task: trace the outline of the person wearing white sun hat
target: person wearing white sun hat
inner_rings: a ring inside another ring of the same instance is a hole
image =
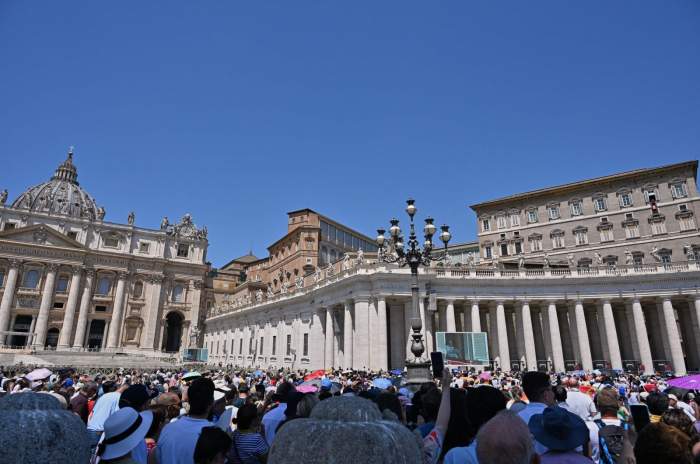
[[[139,413],[132,408],[124,408],[115,412],[105,421],[104,428],[104,440],[98,445],[97,455],[100,459],[100,463],[105,464],[138,464],[138,461],[131,458],[131,450],[139,444],[145,437],[150,427],[153,417],[151,411],[146,411]]]

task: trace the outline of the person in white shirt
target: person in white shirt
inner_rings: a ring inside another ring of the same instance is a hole
[[[569,406],[571,412],[578,415],[580,417],[585,421],[592,421],[596,414],[595,406],[592,399],[588,395],[581,393],[578,387],[578,378],[572,377],[569,381],[569,389],[566,402]]]
[[[185,416],[174,422],[167,424],[162,431],[156,449],[157,464],[194,464],[194,450],[203,427],[214,426],[207,419],[214,401],[214,384],[209,378],[199,378],[192,383],[188,390],[188,399],[190,406],[189,415]]]
[[[600,425],[621,425],[621,421],[618,417],[617,413],[619,406],[619,396],[618,391],[614,388],[604,388],[597,394],[597,401],[601,416],[601,419],[591,422],[585,422],[590,432],[591,458],[594,462],[598,463],[600,458],[599,439],[599,433]]]

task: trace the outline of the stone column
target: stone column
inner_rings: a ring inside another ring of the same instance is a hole
[[[457,331],[456,328],[455,314],[454,305],[454,300],[449,299],[447,300],[446,315],[446,331],[449,333],[453,333]]]
[[[369,297],[355,297],[355,337],[353,349],[353,357],[354,359],[353,368],[358,369],[368,369],[369,365],[370,357],[368,340],[369,330]]]
[[[35,344],[39,346],[39,349],[43,349],[45,341],[50,309],[53,298],[55,279],[58,268],[58,264],[51,263],[47,265],[48,273],[47,271],[46,280],[43,289],[36,329],[37,335]]]
[[[500,361],[500,369],[503,371],[511,371],[510,356],[506,323],[504,305],[504,301],[496,301],[496,329],[498,337],[498,342]]]
[[[438,328],[440,332],[447,332],[446,310],[446,308],[439,304],[438,309],[438,317],[439,319],[438,324]]]
[[[112,322],[107,341],[106,348],[117,348],[120,333],[120,329],[125,299],[125,293],[126,281],[129,275],[125,272],[118,272],[117,278],[118,280],[115,296],[115,300],[112,315]]]
[[[548,317],[550,336],[552,348],[552,356],[553,366],[555,371],[562,372],[566,370],[564,360],[562,343],[558,319],[558,315],[555,301],[550,300],[548,303]]]
[[[192,283],[193,290],[192,291],[192,299],[190,309],[190,320],[192,324],[196,327],[200,327],[200,319],[199,312],[201,304],[201,292],[204,287],[204,280],[193,280]],[[189,347],[189,340],[187,340],[188,345]]]
[[[312,312],[312,324],[310,330],[310,338],[311,336],[310,345],[311,363],[312,369],[318,370],[319,369],[325,368],[324,338],[324,334],[322,324],[322,313],[323,309],[314,309]]]
[[[35,328],[37,319],[37,314],[32,314],[32,320],[29,332],[31,334],[35,332]],[[34,345],[34,341],[37,337],[34,335],[30,335],[27,340],[27,346],[29,346]]]
[[[398,305],[394,304],[389,306],[390,315],[389,318],[390,323],[389,327],[391,343],[390,355],[390,367],[393,369],[403,369],[406,356],[405,346],[406,348],[405,335],[406,337],[404,318],[404,309],[403,305]]]
[[[528,371],[537,371],[537,361],[534,335],[531,316],[529,301],[523,301],[521,309],[522,317],[522,322],[524,337],[525,353],[527,368]]]
[[[466,302],[462,310],[462,319],[463,321],[461,329],[464,332],[473,332],[471,325],[472,325],[471,316],[471,307],[467,307]]]
[[[694,298],[694,306],[696,314],[698,325],[700,325],[700,295],[695,295]]]
[[[547,360],[547,355],[545,347],[544,337],[540,311],[537,310],[533,312],[531,308],[531,311],[533,331],[537,361],[543,360]]]
[[[663,310],[668,338],[669,342],[674,373],[682,375],[686,374],[686,370],[683,352],[677,327],[674,309],[670,297],[663,297],[662,300],[663,306]]]
[[[498,358],[500,358],[500,347],[498,334],[497,329],[498,325],[497,322],[496,307],[495,303],[489,303],[488,308],[488,335],[487,339],[490,345],[490,351],[492,354],[492,358],[494,361]],[[502,367],[502,362],[499,367],[503,368]]]
[[[14,331],[14,327],[17,314],[18,313],[12,313],[10,319],[9,327],[8,330],[10,331]],[[14,338],[14,336],[12,336],[8,341],[8,345],[11,345]]]
[[[73,266],[73,270],[68,299],[65,311],[62,330],[61,329],[57,350],[68,350],[71,345],[71,339],[73,326],[73,322],[77,305],[78,298],[83,269],[81,266]]]
[[[344,347],[345,367],[348,368],[352,367],[353,359],[353,333],[352,310],[353,300],[345,300],[344,323]]]
[[[481,332],[481,324],[479,304],[478,300],[471,300],[471,332]]]
[[[607,362],[605,363],[611,362],[611,355],[610,350],[608,345],[607,330],[605,325],[606,321],[602,301],[601,301],[596,304],[596,317],[598,326],[598,330],[600,335],[600,339],[603,355],[603,359]]]
[[[377,320],[378,316],[377,311],[377,304],[375,298],[370,298],[368,309],[368,342],[369,352],[368,367],[372,370],[377,370],[376,366],[377,364],[376,360],[377,356],[377,342],[378,344],[377,335]]]
[[[639,348],[639,342],[637,338],[637,331],[633,311],[633,303],[630,299],[625,302],[626,310],[627,326],[629,327],[633,354],[633,359],[638,361],[641,360],[641,354]],[[647,343],[649,342],[647,339]]]
[[[325,360],[324,369],[329,369],[334,366],[332,366],[334,357],[333,354],[333,337],[334,339],[333,320],[332,309],[327,307],[326,312],[325,339]]]
[[[413,355],[410,349],[412,337],[411,338],[412,330],[412,303],[410,299],[404,305],[404,332],[406,335],[405,341],[406,345],[406,353],[405,360],[413,359]]]
[[[83,334],[81,334],[85,336],[80,337],[85,341],[81,341],[81,345],[83,348],[87,348],[89,344],[89,335],[93,318],[87,318],[87,327]],[[76,329],[76,342],[74,342],[73,347],[76,347],[79,333]]]
[[[5,287],[2,299],[0,303],[0,331],[5,331],[9,322],[11,306],[16,288],[18,274],[22,261],[15,259],[9,259],[9,268],[5,283]],[[5,344],[5,335],[0,333],[0,345]]]
[[[388,359],[388,350],[387,327],[387,317],[386,298],[380,295],[377,299],[377,353],[378,351],[377,360],[377,367],[382,370],[389,370]]]
[[[161,274],[154,274],[149,276],[148,283],[149,281],[151,289],[147,306],[146,333],[146,340],[143,349],[148,350],[156,350],[156,340],[157,326],[160,313],[160,303],[162,291],[162,284],[165,277]],[[189,337],[185,340],[186,346],[190,346]],[[198,324],[198,320],[193,321],[195,328]]]
[[[111,319],[106,319],[105,322],[105,326],[104,328],[102,342],[100,347],[101,349],[105,349],[107,345],[107,342],[110,324],[111,323]]]
[[[96,273],[95,269],[86,269],[86,277],[81,299],[75,337],[72,347],[84,347],[89,335],[89,326],[86,331],[86,322],[88,319],[88,315],[91,304],[92,287]]]
[[[610,358],[612,369],[622,369],[622,363],[614,318],[610,300],[603,300],[603,313],[605,320],[606,337],[607,339],[608,349],[610,353]]]
[[[576,300],[574,309],[575,313],[578,341],[581,354],[582,369],[589,371],[593,371],[593,365],[589,339],[582,300]]]

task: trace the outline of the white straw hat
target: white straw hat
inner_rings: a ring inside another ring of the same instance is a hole
[[[99,444],[98,451],[98,455],[101,460],[114,459],[125,455],[138,445],[143,440],[147,433],[154,417],[150,411],[144,411],[139,414],[132,408],[128,407],[119,410],[112,414],[104,423],[104,440]]]

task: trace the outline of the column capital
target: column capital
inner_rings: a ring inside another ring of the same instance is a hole
[[[372,298],[370,296],[366,295],[359,295],[354,297],[353,298],[355,302],[355,303],[362,302],[370,302],[368,301]]]
[[[56,273],[60,267],[58,263],[49,263],[45,265],[47,269],[50,273]]]
[[[87,320],[89,322],[93,321],[93,317],[88,317]]]
[[[87,277],[89,278],[95,276],[97,272],[97,270],[93,268],[90,268],[83,266]]]
[[[380,295],[376,297],[378,301],[385,302],[386,302],[386,296],[382,295]]]
[[[693,295],[694,300],[696,301],[700,301],[700,294],[697,294]]]
[[[444,300],[447,304],[448,305],[454,305],[456,298],[445,298]]]
[[[631,304],[640,303],[640,298],[638,297],[634,297],[630,298],[627,298],[625,301],[626,304]]]
[[[72,267],[72,271],[73,275],[80,275],[84,272],[85,268],[84,266],[78,265],[73,265]]]
[[[353,305],[354,301],[353,299],[349,298],[344,301],[344,306],[345,304],[346,309],[351,306]]]
[[[583,305],[584,299],[582,298],[577,298],[572,300],[575,306],[576,305]]]
[[[21,266],[24,260],[11,258],[10,260],[9,258],[9,268],[12,269],[19,269]]]
[[[601,298],[600,301],[603,305],[611,305],[611,299],[609,298]]]
[[[660,299],[662,303],[665,303],[667,301],[671,302],[671,296],[662,296],[658,298]]]
[[[117,279],[120,280],[124,281],[128,279],[130,275],[130,273],[126,271],[118,271],[117,274]]]
[[[192,282],[194,289],[196,289],[200,290],[204,288],[204,281],[202,280],[194,280]]]
[[[552,305],[556,306],[557,299],[547,299],[547,302],[548,306],[552,306]]]

